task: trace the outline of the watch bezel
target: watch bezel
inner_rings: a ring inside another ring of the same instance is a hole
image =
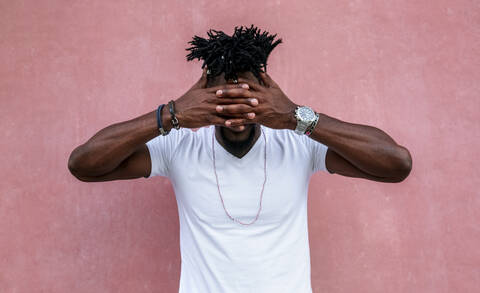
[[[298,106],[295,111],[295,116],[297,120],[307,123],[311,123],[316,120],[316,115],[315,111],[311,108],[307,106]],[[312,117],[311,119],[307,119],[307,117],[303,117],[306,115],[303,113],[302,112],[306,110],[308,110],[310,113]]]

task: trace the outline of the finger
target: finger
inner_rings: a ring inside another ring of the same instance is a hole
[[[249,85],[245,83],[239,83],[237,84],[226,84],[213,87],[208,88],[207,92],[212,93],[214,93],[218,91],[218,90],[229,89],[238,88],[242,88],[249,89]]]
[[[255,119],[256,115],[254,112],[249,112],[251,113],[244,114],[245,118],[249,119],[250,120]]]
[[[226,119],[226,120],[234,118],[245,118],[249,120],[255,119],[256,115],[254,112],[250,112],[248,113],[234,113],[226,114],[216,113],[221,117]]]
[[[217,97],[228,98],[254,98],[253,93],[248,90],[249,89],[241,88],[229,88],[231,89],[225,88],[227,89],[220,89],[216,91],[216,95]]]
[[[212,116],[210,120],[213,125],[215,125],[224,126],[226,121],[227,121],[227,118],[225,118],[218,116]]]
[[[196,82],[192,88],[197,89],[202,88],[206,88],[207,82],[207,67],[203,68],[202,75],[200,79]]]
[[[247,123],[248,122],[244,119],[230,119],[225,121],[225,126],[231,127],[240,126],[245,126],[243,125]]]
[[[249,99],[241,98],[232,99],[228,98],[220,98],[216,99],[216,104],[222,105],[229,104],[244,104],[253,106],[257,106],[259,104],[258,99],[254,98],[247,98]]]
[[[239,78],[238,81],[240,83],[246,84],[248,85],[250,89],[252,89],[256,91],[260,91],[263,90],[264,87],[261,84],[251,80],[243,78]]]
[[[254,112],[254,107],[248,105],[242,104],[235,104],[233,105],[217,105],[216,107],[216,111],[217,113],[230,114],[247,113]]]
[[[260,72],[260,76],[263,82],[266,86],[271,87],[278,88],[278,86],[269,75],[265,72]]]

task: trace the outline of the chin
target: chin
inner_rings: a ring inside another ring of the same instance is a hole
[[[255,126],[257,124],[245,124],[243,129],[241,129],[237,127],[232,127],[220,126],[224,134],[223,136],[224,138],[232,143],[239,143],[247,141],[252,134],[252,130]]]

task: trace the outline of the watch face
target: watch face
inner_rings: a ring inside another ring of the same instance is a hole
[[[316,116],[313,110],[307,107],[300,107],[298,111],[298,116],[299,116],[301,120],[308,122],[314,121]]]

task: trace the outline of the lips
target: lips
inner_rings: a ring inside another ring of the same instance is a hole
[[[240,125],[238,126],[232,126],[226,127],[229,129],[235,132],[241,132],[245,130],[246,129],[245,125]]]

